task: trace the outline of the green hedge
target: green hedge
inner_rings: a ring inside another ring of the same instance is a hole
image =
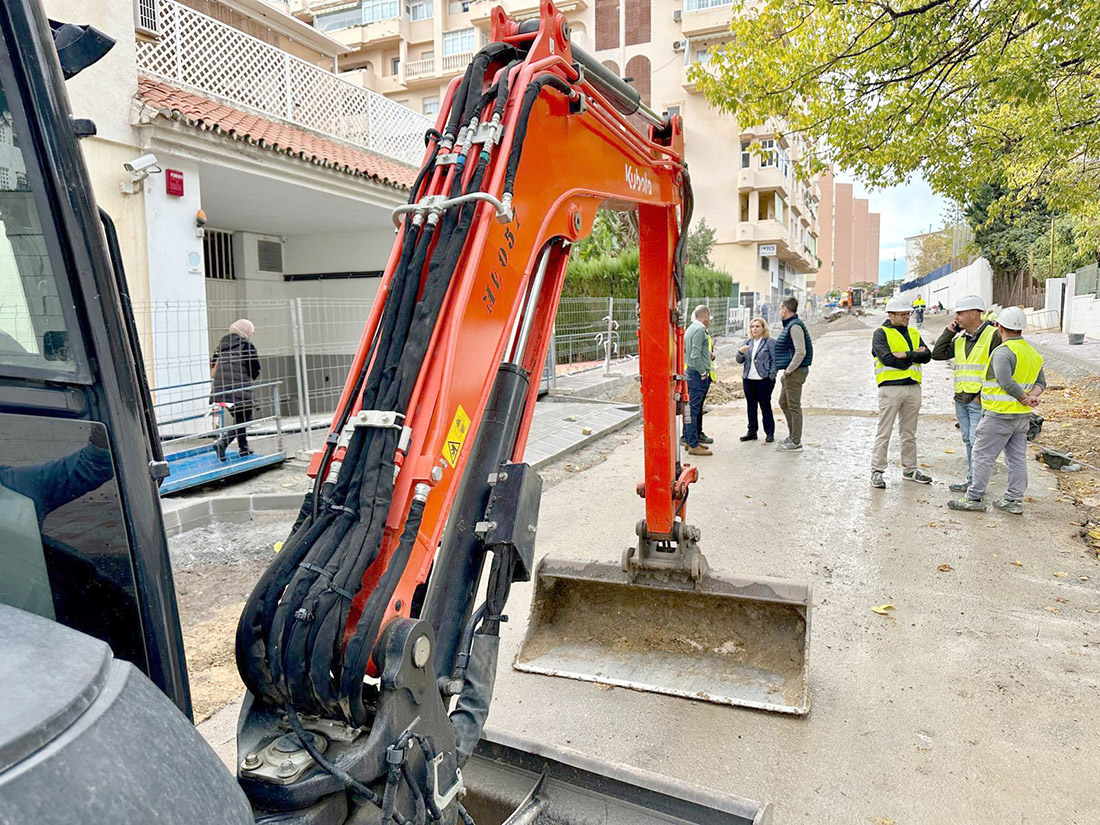
[[[614,256],[603,256],[589,261],[571,260],[568,266],[563,291],[563,297],[609,297],[636,299],[638,294],[639,270],[639,251],[629,250]],[[689,296],[727,297],[732,294],[733,280],[728,273],[688,263],[686,274],[686,291]]]

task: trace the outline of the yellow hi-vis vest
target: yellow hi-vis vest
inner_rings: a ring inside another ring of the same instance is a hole
[[[994,327],[987,324],[967,355],[965,335],[961,334],[955,339],[954,360],[954,392],[976,394],[982,389],[984,376],[989,363]]]
[[[711,358],[711,368],[709,371],[709,377],[712,382],[716,380],[716,371],[714,368],[715,363],[714,360],[714,344],[713,339],[708,333],[707,337],[708,351]]]
[[[876,382],[879,386],[886,381],[893,381],[909,378],[920,384],[922,379],[922,364],[913,363],[906,369],[897,369],[885,366],[877,356],[874,360]],[[917,329],[911,327],[907,329],[911,345],[906,341],[901,332],[892,327],[883,326],[891,352],[915,351],[920,345],[920,335]]]
[[[1010,338],[1003,341],[1002,346],[1006,346],[1015,353],[1017,360],[1013,375],[1014,379],[1027,393],[1033,388],[1043,364],[1043,358],[1030,343],[1021,338]],[[1022,403],[1007,393],[996,380],[991,363],[987,368],[983,382],[981,398],[983,410],[1003,414],[1031,414],[1032,408]]]

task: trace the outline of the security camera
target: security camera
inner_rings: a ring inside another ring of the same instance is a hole
[[[153,153],[147,153],[131,161],[124,163],[124,169],[132,174],[138,174],[143,173],[147,174],[160,171],[157,158]]]

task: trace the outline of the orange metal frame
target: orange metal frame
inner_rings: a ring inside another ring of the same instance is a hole
[[[532,109],[515,184],[513,220],[502,225],[489,204],[479,203],[463,254],[439,318],[404,422],[413,432],[397,480],[381,552],[366,572],[346,625],[352,629],[395,549],[417,484],[432,486],[412,556],[389,605],[382,627],[396,616],[408,616],[416,587],[426,581],[498,368],[524,304],[540,252],[557,238],[565,242],[554,244],[522,365],[531,377],[531,390],[512,460],[522,460],[568,258],[568,245],[590,233],[598,208],[637,209],[641,237],[639,350],[644,424],[645,478],[638,491],[645,497],[645,520],[653,537],[671,537],[675,520],[683,518],[687,484],[695,480],[695,468],[679,466],[676,401],[687,398],[683,372],[683,337],[672,270],[673,251],[679,235],[683,174],[683,139],[680,118],[674,115],[665,141],[659,141],[653,128],[644,131],[617,110],[583,79],[575,87],[587,98],[585,110],[571,113],[569,98],[554,89],[544,89]],[[514,67],[501,142],[495,149],[482,189],[500,198],[521,99],[530,80],[550,72],[572,83],[579,80],[569,45],[567,21],[550,0],[543,0],[538,34],[524,34],[499,6],[493,10],[492,41],[532,41],[526,61]],[[364,364],[387,297],[404,237],[399,233],[335,417],[349,404],[357,412],[359,399],[350,397],[353,377]],[[444,443],[460,406],[471,418],[470,430],[454,465],[443,458]],[[437,167],[421,195],[445,194],[456,166]],[[456,77],[449,89],[436,126],[443,130],[459,81]],[[328,472],[317,456],[309,473]]]

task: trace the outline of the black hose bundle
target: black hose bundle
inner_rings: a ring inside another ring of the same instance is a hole
[[[416,497],[406,517],[400,542],[366,603],[346,646],[342,643],[352,602],[367,569],[378,560],[393,494],[395,458],[400,437],[400,428],[359,427],[353,431],[335,479],[318,477],[313,492],[283,550],[257,583],[237,627],[237,665],[249,690],[269,704],[341,719],[358,727],[369,718],[363,699],[363,679],[383,618],[412,551],[426,502]],[[407,217],[401,252],[381,318],[363,369],[355,376],[350,398],[364,410],[394,411],[403,420],[446,295],[467,240],[477,204],[467,203],[421,225]],[[497,111],[503,111],[508,91],[507,75],[487,93],[481,92],[490,64],[515,57],[514,48],[505,44],[492,44],[477,55],[460,83],[444,133],[428,133],[434,146],[413,187],[409,202],[415,202],[437,159],[441,144],[458,136],[459,129],[495,101]],[[490,157],[482,150],[465,192],[480,191]],[[463,194],[461,164],[453,177],[449,196]],[[321,467],[331,461],[337,444],[330,435]],[[333,432],[341,433],[350,416],[350,403]]]

